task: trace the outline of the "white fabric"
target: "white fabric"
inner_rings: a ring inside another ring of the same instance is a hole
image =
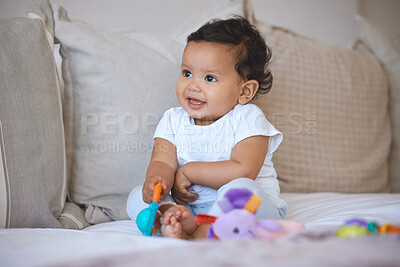
[[[249,137],[258,135],[269,136],[269,142],[267,156],[259,175],[256,180],[260,186],[271,199],[275,205],[279,208],[287,206],[279,197],[279,183],[271,160],[273,153],[282,141],[282,135],[265,117],[262,111],[256,106],[252,104],[242,105],[238,104],[232,110],[212,124],[205,126],[201,126],[195,125],[193,120],[182,107],[171,108],[165,112],[155,131],[154,138],[163,138],[175,145],[177,152],[177,156],[179,167],[189,162],[197,161],[206,162],[222,161],[230,159],[232,149],[237,143]],[[212,202],[216,200],[217,190],[199,185],[193,185],[189,190],[199,194],[199,198],[191,204],[195,205]]]
[[[356,218],[360,218],[376,222],[380,224],[387,223],[398,225],[400,224],[400,194],[379,193],[369,194],[356,194],[334,193],[311,193],[307,194],[293,193],[282,193],[281,197],[288,203],[289,209],[288,213],[285,219],[297,221],[302,223],[309,227],[320,225],[341,225],[345,220]]]
[[[0,266],[43,266],[64,264],[76,260],[123,254],[127,252],[141,252],[152,251],[156,253],[164,248],[172,247],[178,249],[188,245],[188,241],[164,238],[142,237],[135,223],[129,220],[122,220],[94,225],[79,231],[62,229],[0,229]],[[309,230],[317,229],[324,225],[333,225],[340,226],[345,220],[357,217],[382,223],[400,224],[400,194],[355,194],[321,193],[302,194],[296,193],[282,193],[281,197],[289,204],[289,211],[286,220],[294,220],[304,223]]]
[[[177,28],[171,33],[170,38],[186,46],[186,40],[189,34],[195,31],[208,21],[212,19],[225,19],[230,17],[233,15],[237,15],[244,16],[244,9],[245,1],[239,0],[232,0],[222,1],[220,0],[215,2],[215,6],[209,9],[200,16],[184,22]]]
[[[3,163],[3,148],[4,144],[3,141],[2,128],[1,119],[0,122],[0,228],[5,228],[7,224],[7,203],[8,205],[7,198],[8,193],[7,190],[7,183],[5,171],[6,171],[5,167]]]
[[[62,265],[75,260],[99,257],[106,255],[111,256],[131,252],[144,252],[155,251],[167,247],[175,247],[178,249],[188,244],[185,241],[176,239],[162,238],[143,238],[137,227],[132,221],[124,220],[100,224],[84,230],[50,229],[10,229],[6,231],[0,231],[0,266],[49,266]],[[132,266],[136,266],[133,261]]]

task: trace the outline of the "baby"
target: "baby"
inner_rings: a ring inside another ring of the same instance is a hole
[[[279,198],[279,185],[272,161],[272,155],[282,141],[282,134],[271,125],[257,106],[248,103],[258,93],[267,93],[272,87],[272,74],[267,68],[272,54],[257,29],[241,16],[225,20],[212,20],[188,36],[182,59],[181,71],[176,88],[177,97],[181,106],[167,110],[157,126],[154,136],[155,142],[144,185],[133,189],[128,199],[127,206],[128,215],[134,220],[139,212],[151,201],[155,184],[160,183],[163,188],[160,207],[163,236],[189,239],[206,237],[208,225],[197,226],[193,217],[197,214],[208,214],[216,216],[222,211],[216,203],[230,188],[247,188],[263,200],[256,214],[257,219],[283,219],[287,211],[287,204]]]

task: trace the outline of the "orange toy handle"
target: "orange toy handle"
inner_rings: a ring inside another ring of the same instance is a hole
[[[152,200],[152,202],[156,201],[158,204],[160,201],[160,196],[162,191],[162,187],[161,184],[156,184],[154,188],[154,192]]]

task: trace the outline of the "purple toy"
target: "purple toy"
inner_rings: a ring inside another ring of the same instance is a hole
[[[237,239],[260,238],[272,240],[291,232],[295,232],[304,229],[303,225],[299,223],[287,221],[263,220],[257,220],[255,214],[262,201],[257,195],[246,189],[231,189],[226,194],[222,200],[218,202],[222,212],[219,217],[216,217],[208,215],[200,215],[196,217],[196,222],[200,224],[211,224],[206,238],[215,240],[232,239]]]

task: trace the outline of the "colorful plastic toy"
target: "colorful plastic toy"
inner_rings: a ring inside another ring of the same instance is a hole
[[[153,233],[155,233],[155,228],[153,227],[157,211],[159,207],[158,203],[160,202],[160,196],[162,191],[162,187],[160,184],[156,184],[154,188],[154,192],[153,196],[152,201],[148,208],[142,210],[138,215],[136,219],[136,223],[139,229],[145,237],[146,236],[152,236]]]
[[[218,217],[202,214],[196,216],[196,222],[199,224],[211,224],[206,238],[214,240],[235,239],[243,239],[256,238],[272,240],[292,232],[296,232],[304,229],[304,225],[296,222],[290,221],[260,220],[256,219],[255,213],[262,201],[257,195],[246,189],[231,189],[226,193],[225,198],[218,202],[218,203],[223,213]]]
[[[336,231],[336,236],[339,238],[349,238],[368,235],[396,234],[400,234],[400,224],[399,226],[388,224],[383,224],[380,226],[375,222],[369,222],[365,220],[361,219],[350,219],[345,222],[345,224]]]

